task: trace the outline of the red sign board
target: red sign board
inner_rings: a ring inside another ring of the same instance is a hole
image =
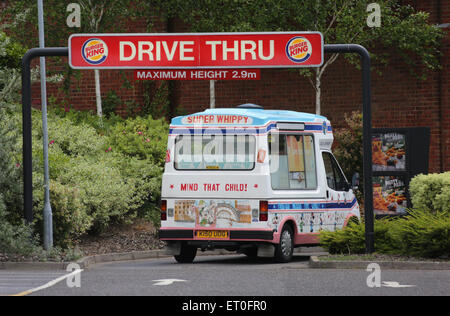
[[[199,33],[189,34],[185,33],[177,34],[173,33],[147,34],[75,34],[69,37],[69,64],[76,69],[184,69],[249,68],[278,68],[301,67],[320,67],[323,62],[323,38],[320,32],[269,32],[267,33]]]
[[[147,70],[135,70],[135,80],[260,80],[260,69],[172,69],[168,70],[156,69],[151,69]]]

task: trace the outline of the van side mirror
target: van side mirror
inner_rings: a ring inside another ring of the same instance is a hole
[[[352,178],[352,188],[354,191],[358,189],[359,188],[360,178],[359,173],[354,173],[353,177]]]

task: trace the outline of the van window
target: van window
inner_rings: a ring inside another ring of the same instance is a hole
[[[269,134],[269,148],[270,162],[271,180],[272,188],[281,190],[286,189],[313,189],[317,188],[317,182],[315,158],[314,144],[313,137],[309,135]]]
[[[327,184],[330,189],[338,191],[343,191],[345,184],[347,181],[344,176],[335,159],[331,153],[327,152],[323,152],[322,155],[325,167],[326,176],[327,180]]]
[[[174,165],[176,170],[253,170],[255,163],[255,137],[250,135],[178,135],[175,141],[175,154]]]

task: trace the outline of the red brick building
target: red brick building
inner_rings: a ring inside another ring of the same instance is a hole
[[[402,127],[427,126],[431,128],[431,138],[429,160],[429,172],[440,172],[450,170],[450,57],[449,50],[450,44],[449,27],[445,27],[445,23],[450,23],[450,1],[440,0],[417,0],[409,2],[417,9],[429,12],[431,23],[442,25],[447,34],[443,41],[441,63],[442,69],[428,74],[426,82],[421,80],[410,74],[407,65],[399,59],[393,58],[390,62],[390,67],[383,70],[383,75],[372,72],[372,107],[373,127]],[[272,69],[262,69],[260,81],[219,81],[215,83],[216,107],[233,107],[242,103],[257,103],[268,109],[278,108],[315,113],[315,93],[308,80],[291,71]],[[362,108],[361,72],[340,57],[333,65],[328,68],[322,80],[322,114],[330,119],[335,127],[341,127],[345,114]],[[203,110],[209,107],[209,81],[174,81],[169,85],[172,114],[182,109],[185,114]],[[125,103],[131,101],[142,103],[144,86],[142,82],[134,81],[134,71],[120,71],[101,71],[102,92],[104,97],[112,89]],[[71,107],[82,110],[95,110],[95,91],[93,71],[83,71],[82,79],[71,86],[70,93],[65,99],[69,101]],[[158,23],[156,32],[186,32],[181,24],[165,25]],[[35,85],[33,93],[33,102],[40,105],[39,86]],[[143,28],[137,23],[130,26],[129,32],[143,32]],[[49,92],[64,98],[57,86],[50,86]],[[132,86],[124,88],[124,74]],[[117,109],[123,113],[124,107]]]

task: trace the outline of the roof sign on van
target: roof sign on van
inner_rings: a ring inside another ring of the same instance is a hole
[[[303,123],[277,123],[277,129],[280,130],[291,130],[304,131],[305,129],[305,124]]]
[[[184,124],[205,124],[226,125],[250,125],[253,123],[253,119],[251,117],[242,115],[211,115],[195,115],[183,117],[182,122]]]

